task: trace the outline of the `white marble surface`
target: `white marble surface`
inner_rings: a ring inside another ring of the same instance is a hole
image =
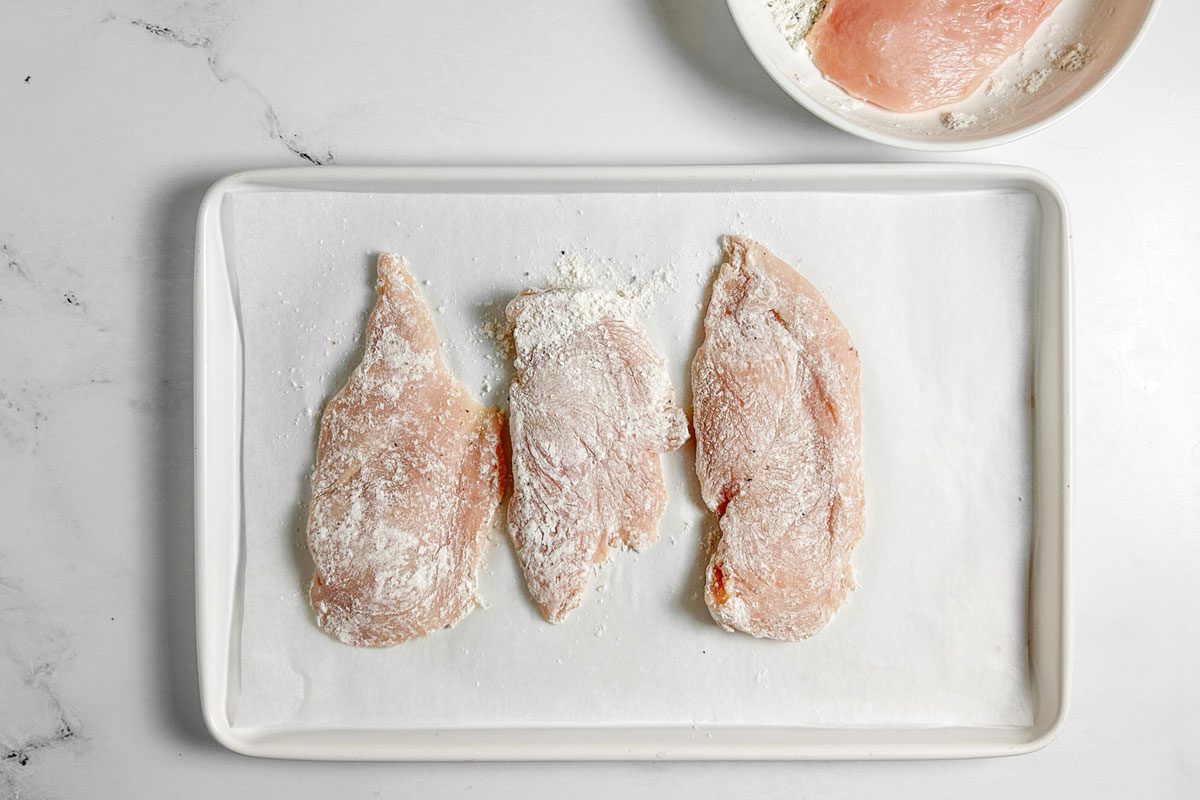
[[[1200,568],[1200,165],[1197,154],[1200,7],[1168,1],[1135,58],[1097,98],[1064,122],[1027,140],[962,158],[1032,165],[1059,180],[1073,207],[1077,277],[1076,663],[1072,709],[1061,738],[1041,753],[1012,759],[946,763],[485,765],[324,764],[259,761],[227,753],[209,739],[199,719],[192,623],[191,261],[194,217],[203,188],[225,173],[244,168],[305,163],[684,163],[915,160],[918,156],[855,140],[816,121],[779,91],[751,59],[720,2],[255,2],[15,2],[0,15],[0,797],[507,796],[976,796],[1124,796],[1133,786],[1149,797],[1191,796],[1200,783],[1200,628],[1194,579]]]

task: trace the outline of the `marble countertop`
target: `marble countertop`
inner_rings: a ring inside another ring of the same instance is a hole
[[[814,796],[1113,796],[1185,796],[1200,783],[1200,624],[1193,581],[1200,570],[1200,163],[1197,153],[1200,7],[1166,2],[1136,56],[1093,101],[1048,131],[996,149],[940,159],[1025,164],[1048,172],[1071,203],[1077,276],[1077,448],[1074,549],[1076,654],[1071,712],[1060,738],[1041,753],[1010,759],[931,763],[472,765],[290,763],[240,757],[212,742],[200,719],[196,681],[192,560],[192,261],[195,215],[205,187],[229,172],[254,167],[312,164],[728,163],[939,160],[859,141],[818,121],[792,102],[757,66],[717,0],[507,3],[125,2],[60,4],[19,0],[0,11],[0,715],[0,797],[507,796]]]

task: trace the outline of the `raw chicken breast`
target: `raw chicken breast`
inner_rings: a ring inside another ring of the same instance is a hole
[[[664,361],[643,332],[630,301],[603,289],[551,289],[525,292],[511,301],[506,312],[514,330],[516,374],[511,384],[509,413],[514,487],[508,514],[509,527],[531,596],[545,617],[556,624],[580,604],[592,565],[604,561],[610,546],[624,545],[637,550],[655,541],[666,498],[659,454],[678,448],[687,438],[686,418],[676,405]]]
[[[367,325],[363,358],[345,385],[325,407],[321,420],[308,523],[308,543],[315,565],[309,596],[320,628],[341,641],[358,646],[391,646],[456,623],[474,607],[482,548],[502,493],[501,413],[476,404],[441,363],[437,333],[403,258],[384,254],[378,258],[377,300]]]
[[[860,444],[859,360],[848,333],[815,288],[787,264],[750,239],[730,236],[704,321],[705,338],[693,361],[694,425],[697,449],[697,471],[706,505],[720,516],[719,531],[706,573],[706,601],[715,620],[726,629],[782,640],[806,639],[826,626],[855,583],[850,557],[864,530],[864,502]]]
[[[815,65],[829,78],[849,93],[887,109],[904,112],[924,110],[959,101],[971,94],[1003,61],[1020,49],[1061,0],[829,0],[823,13],[806,37]]]

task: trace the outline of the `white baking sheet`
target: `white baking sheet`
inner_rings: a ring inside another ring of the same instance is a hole
[[[1040,214],[1033,194],[1000,191],[935,194],[816,193],[488,195],[259,192],[231,196],[226,234],[236,278],[244,342],[244,602],[235,726],[365,727],[599,723],[780,723],[825,726],[1026,726],[1033,722],[1027,639],[1031,472],[1032,283]],[[827,630],[805,643],[779,643],[726,633],[711,623],[701,597],[701,541],[709,522],[698,500],[689,446],[665,459],[671,496],[659,543],[643,554],[621,553],[596,575],[584,605],[559,627],[543,622],[528,600],[501,524],[486,557],[481,595],[485,604],[456,627],[389,650],[354,650],[322,634],[312,621],[305,594],[311,568],[303,544],[304,507],[318,414],[357,358],[355,338],[371,305],[374,254],[387,249],[407,256],[445,336],[447,361],[470,389],[491,402],[502,401],[507,377],[479,325],[521,288],[551,279],[562,250],[623,276],[665,269],[677,282],[647,313],[647,324],[674,371],[680,401],[688,403],[686,370],[698,336],[704,290],[726,232],[748,232],[794,263],[821,289],[850,330],[862,355],[868,530],[856,556],[860,586]]]

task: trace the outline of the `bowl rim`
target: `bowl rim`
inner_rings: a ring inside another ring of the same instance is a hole
[[[904,149],[932,152],[957,152],[989,148],[1020,139],[1052,125],[1090,100],[1124,65],[1141,42],[1161,4],[1161,0],[1147,0],[1146,10],[1136,32],[1123,52],[1108,70],[1087,89],[1061,108],[1043,118],[1011,131],[970,140],[958,141],[921,140],[879,131],[859,123],[818,102],[807,93],[788,75],[771,63],[760,45],[747,32],[747,25],[741,9],[743,5],[757,0],[727,0],[727,5],[739,34],[764,71],[790,96],[807,110],[830,125],[861,138]]]

